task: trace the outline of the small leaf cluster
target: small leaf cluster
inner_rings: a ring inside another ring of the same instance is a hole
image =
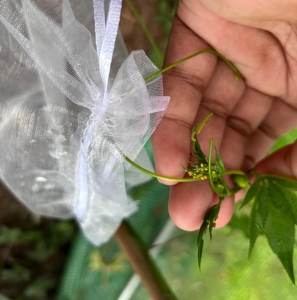
[[[217,149],[213,145],[213,139],[210,140],[209,156],[207,156],[203,153],[196,137],[212,114],[209,114],[192,132],[191,141],[192,139],[193,154],[196,159],[197,163],[190,163],[191,167],[183,169],[192,177],[202,180],[208,179],[213,190],[219,197],[219,202],[210,208],[207,212],[204,218],[198,234],[197,242],[198,252],[198,265],[201,270],[201,263],[204,243],[203,236],[209,230],[210,239],[212,239],[212,231],[216,224],[222,202],[228,195],[233,195],[243,188],[250,186],[248,191],[241,206],[242,207],[254,200],[250,216],[249,225],[250,246],[249,251],[250,256],[257,238],[260,234],[264,234],[272,251],[277,255],[291,280],[295,284],[293,265],[293,252],[295,237],[295,225],[297,225],[297,182],[281,177],[273,175],[262,175],[254,173],[257,176],[253,183],[249,183],[249,180],[246,174],[238,170],[226,171],[222,160]],[[226,175],[234,175],[232,178],[235,188],[230,189],[223,178]],[[215,148],[215,157],[212,156],[213,148]]]
[[[199,134],[206,122],[213,114],[209,114],[192,132],[191,138],[194,158],[196,158],[196,163],[190,163],[191,167],[184,169],[187,174],[193,178],[196,178],[202,180],[208,179],[213,190],[219,197],[219,202],[208,210],[205,216],[199,232],[197,241],[198,253],[198,264],[200,269],[201,267],[202,253],[204,244],[203,235],[209,230],[210,239],[212,239],[212,229],[215,228],[222,201],[228,196],[234,194],[249,183],[245,174],[240,171],[236,171],[235,182],[236,188],[231,190],[226,183],[223,176],[227,174],[232,174],[232,172],[227,172],[217,149],[213,145],[213,141],[211,138],[210,143],[209,154],[207,157],[202,151],[197,138],[197,134]],[[213,147],[215,150],[216,154],[213,159]]]

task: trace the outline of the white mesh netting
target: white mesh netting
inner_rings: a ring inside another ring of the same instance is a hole
[[[144,79],[158,70],[145,55],[143,51],[134,52],[123,62],[123,50],[113,49],[118,27],[118,18],[121,4],[119,0],[111,0],[110,8],[101,0],[94,0],[95,16],[95,27],[93,21],[93,11],[90,1],[46,0],[0,0],[0,172],[1,178],[20,200],[35,213],[62,218],[76,217],[87,237],[95,244],[103,243],[113,234],[122,219],[135,211],[136,206],[126,195],[123,158],[117,148],[131,159],[135,159],[161,119],[169,99],[163,96],[162,80],[160,76],[146,84]],[[129,184],[138,184],[144,179],[138,174],[133,177],[130,169]],[[149,160],[142,153],[140,165]],[[95,39],[92,33],[92,29],[96,32]],[[84,24],[79,23],[77,19],[81,20]]]

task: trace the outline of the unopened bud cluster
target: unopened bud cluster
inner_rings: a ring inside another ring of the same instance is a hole
[[[209,179],[209,171],[208,164],[203,163],[199,163],[195,165],[194,166],[193,164],[191,168],[184,168],[185,172],[187,172],[190,177],[197,179],[204,180]],[[212,178],[215,179],[218,177],[217,174],[216,167],[213,163],[211,168]]]

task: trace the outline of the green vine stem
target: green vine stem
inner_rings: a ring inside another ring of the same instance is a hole
[[[118,148],[113,140],[109,139],[109,140],[119,152],[124,159],[131,165],[143,173],[155,178],[161,179],[169,181],[178,182],[191,182],[198,181],[201,179],[195,178],[175,178],[161,175],[150,171],[144,168],[137,164],[129,158]]]
[[[195,136],[200,133],[206,123],[213,115],[213,113],[209,113],[202,121],[195,129],[195,130],[192,131],[191,138],[192,142],[195,142]]]
[[[224,172],[223,171],[222,175],[239,175],[246,176],[246,173],[242,172],[244,171],[236,170],[229,170]]]
[[[128,157],[124,156],[125,160],[134,167],[144,173],[152,177],[169,181],[178,182],[191,182],[198,181],[201,179],[193,178],[176,178],[160,175],[150,171],[140,166],[128,158]]]
[[[211,53],[217,56],[225,62],[233,71],[235,75],[235,79],[238,80],[242,79],[242,77],[240,73],[233,63],[225,58],[223,55],[212,49],[204,49],[186,57],[172,64],[153,74],[145,79],[145,82],[148,82],[153,79],[167,71],[179,65],[184,62],[197,56],[204,53]]]

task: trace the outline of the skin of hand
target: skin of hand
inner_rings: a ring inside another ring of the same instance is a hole
[[[286,148],[259,163],[277,138],[281,135],[297,126],[297,0],[277,1],[253,0],[249,1],[213,0],[184,0],[179,2],[169,41],[165,59],[165,66],[203,49],[210,48],[214,49],[233,62],[245,80],[235,81],[233,72],[221,61],[211,54],[203,54],[184,63],[164,74],[164,94],[171,96],[171,101],[164,117],[152,138],[157,173],[173,177],[184,177],[184,172],[181,165],[186,166],[192,161],[190,137],[191,131],[210,111],[215,115],[208,121],[198,137],[203,151],[208,154],[210,138],[214,138],[214,143],[218,149],[227,169],[241,169],[246,171],[252,168],[265,173],[272,173],[297,179],[297,144]],[[219,200],[213,194],[208,181],[188,183],[176,183],[161,181],[166,184],[172,185],[169,202],[169,213],[175,224],[186,231],[199,229],[206,211]],[[219,217],[217,221],[217,228],[225,225],[232,216],[234,199],[230,197],[223,201]]]

